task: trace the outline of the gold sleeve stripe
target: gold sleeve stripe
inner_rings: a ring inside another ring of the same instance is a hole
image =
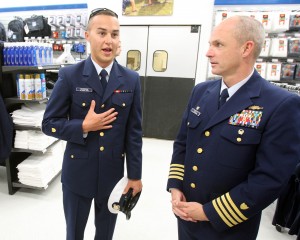
[[[175,179],[183,180],[183,177],[176,176],[172,175],[170,175],[169,178],[170,179],[174,178]]]
[[[221,197],[223,203],[224,203],[227,210],[233,217],[237,222],[242,223],[243,221],[243,220],[239,218],[228,203],[227,200],[223,194]]]
[[[175,171],[176,170],[182,172],[184,172],[184,169],[178,168],[172,168],[171,166],[170,171]]]
[[[230,215],[223,205],[223,203],[222,203],[220,198],[217,198],[217,202],[221,210],[225,216],[227,220],[228,219],[233,225],[237,225],[238,224]]]
[[[184,168],[184,165],[180,164],[172,164],[169,166],[173,167],[177,167]]]
[[[234,226],[225,218],[225,217],[219,208],[215,200],[212,201],[213,206],[221,218],[225,223],[227,226],[232,227]]]
[[[234,210],[239,216],[240,218],[244,220],[244,221],[248,219],[247,217],[242,214],[233,201],[230,196],[229,193],[226,193],[226,197],[229,203]]]
[[[170,171],[169,175],[175,175],[184,176],[184,173],[176,172],[174,172]]]

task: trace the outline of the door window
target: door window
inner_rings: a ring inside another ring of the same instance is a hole
[[[140,69],[141,59],[141,52],[138,50],[129,50],[127,53],[127,62],[126,64],[127,68],[132,69],[130,70],[138,71]]]
[[[162,72],[166,71],[167,68],[168,54],[166,51],[160,50],[158,50],[154,52],[153,59],[153,70],[156,72]]]

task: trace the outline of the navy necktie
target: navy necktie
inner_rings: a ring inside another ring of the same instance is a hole
[[[225,103],[227,98],[229,97],[228,90],[227,88],[226,88],[222,90],[219,101],[219,108],[221,108],[221,106]]]
[[[100,75],[101,79],[100,79],[103,89],[103,91],[105,91],[107,84],[106,76],[108,75],[107,71],[104,69],[102,69],[102,70],[99,75]]]

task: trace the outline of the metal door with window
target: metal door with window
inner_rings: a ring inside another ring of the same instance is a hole
[[[165,139],[174,139],[179,128],[183,112],[185,108],[192,89],[195,83],[195,79],[200,35],[200,26],[121,26],[121,34],[122,52],[118,59],[119,63],[136,71],[140,74],[142,87],[143,117],[143,132],[145,137],[151,137]]]

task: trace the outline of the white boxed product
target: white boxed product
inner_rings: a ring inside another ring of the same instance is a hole
[[[228,18],[233,15],[233,12],[225,11],[217,11],[215,15],[215,23],[214,25],[216,26],[222,22],[224,20]]]
[[[67,20],[65,20],[66,26],[75,26],[75,16],[71,14],[67,14],[69,15],[66,15],[65,19]]]
[[[54,26],[57,27],[58,26],[57,21],[57,16],[52,15],[54,16],[49,16],[48,19],[48,23],[50,26]]]
[[[267,80],[278,81],[280,80],[281,67],[281,63],[267,63],[267,67],[266,78]]]
[[[275,57],[287,57],[287,50],[288,44],[287,38],[273,38],[271,42],[270,52],[270,56]]]
[[[268,57],[270,55],[270,51],[271,39],[269,38],[265,38],[264,42],[260,55],[262,57]]]
[[[73,38],[74,36],[74,28],[72,27],[67,27],[66,30],[66,38]]]
[[[75,19],[75,26],[86,26],[86,21],[87,19],[86,14],[76,14]]]
[[[58,26],[66,26],[66,20],[65,16],[61,15],[59,16],[57,16],[57,22]]]
[[[245,12],[239,12],[238,15],[244,16],[248,16],[253,18],[257,20],[259,20],[260,16],[261,15],[256,12],[251,11],[247,11]]]
[[[288,12],[275,12],[274,11],[273,16],[272,32],[283,32],[289,30],[290,17],[290,13]]]
[[[272,28],[272,20],[273,20],[272,18],[273,16],[271,12],[261,12],[257,14],[257,20],[261,22],[264,27],[266,33],[271,32]]]
[[[80,27],[76,27],[74,33],[74,37],[79,38],[85,38],[85,30],[84,29]]]
[[[266,71],[267,63],[265,62],[256,62],[255,64],[255,68],[257,71],[261,76],[261,77],[266,78]]]

